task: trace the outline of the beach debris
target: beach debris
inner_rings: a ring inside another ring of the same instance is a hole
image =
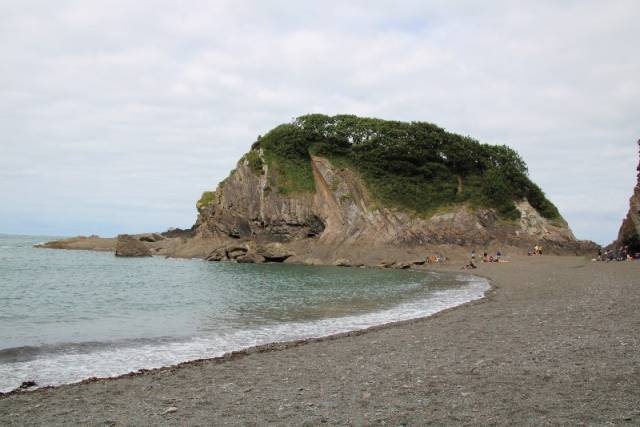
[[[178,411],[178,408],[173,406],[172,406],[168,408],[163,412],[163,414],[167,414],[174,413]]]
[[[19,388],[21,389],[25,389],[33,387],[34,387],[38,384],[34,381],[32,380],[23,381]]]

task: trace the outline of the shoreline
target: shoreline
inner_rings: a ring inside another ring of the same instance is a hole
[[[594,264],[583,258],[546,256],[533,259],[519,258],[508,264],[483,265],[472,274],[491,279],[491,288],[483,298],[425,317],[336,336],[267,346],[257,351],[234,352],[216,360],[201,360],[136,375],[15,394],[0,399],[0,424],[12,425],[73,424],[179,424],[200,425],[223,424],[333,425],[408,424],[595,424],[640,422],[640,312],[640,263]],[[451,271],[452,266],[434,268]]]
[[[311,343],[330,341],[348,337],[358,336],[366,333],[425,320],[443,313],[472,304],[481,302],[494,292],[494,287],[489,278],[480,275],[472,274],[468,271],[457,271],[445,267],[437,270],[425,269],[412,269],[415,271],[427,274],[443,272],[470,277],[466,283],[472,285],[475,279],[482,279],[487,288],[480,297],[438,310],[432,313],[412,318],[382,323],[363,328],[313,337],[271,342],[243,348],[226,352],[219,356],[193,359],[154,368],[144,368],[108,377],[90,377],[78,381],[53,385],[36,386],[27,388],[17,387],[6,392],[0,391],[0,400],[13,395],[21,395],[27,393],[36,393],[43,390],[53,390],[63,387],[100,382],[104,382],[165,371],[172,371],[180,367],[203,363],[223,363],[253,354],[284,350]],[[365,268],[382,269],[381,267],[367,267]],[[195,261],[208,261],[197,259],[191,259]],[[340,267],[344,268],[362,268],[360,267]],[[184,260],[186,258],[174,258]]]

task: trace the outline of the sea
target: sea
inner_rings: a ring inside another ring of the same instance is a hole
[[[158,257],[142,258],[118,258],[109,252],[77,251],[33,248],[34,244],[59,238],[54,236],[20,236],[0,234],[0,392],[7,392],[27,381],[35,381],[39,387],[77,382],[92,377],[112,377],[143,369],[157,368],[191,360],[221,356],[227,352],[268,343],[323,336],[425,316],[482,297],[490,287],[485,279],[463,274],[447,273],[428,273],[403,270],[310,266],[283,264],[242,264]]]

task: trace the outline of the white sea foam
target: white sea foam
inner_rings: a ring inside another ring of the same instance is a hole
[[[343,332],[365,329],[377,325],[423,317],[482,297],[489,288],[488,282],[482,278],[466,275],[459,275],[456,279],[466,283],[455,289],[434,292],[429,297],[400,304],[392,308],[376,312],[305,322],[286,323],[247,330],[239,330],[228,334],[198,337],[183,341],[155,343],[121,348],[109,348],[87,353],[73,354],[49,354],[31,360],[0,365],[0,390],[5,392],[15,388],[27,380],[35,380],[39,386],[54,385],[76,382],[91,377],[111,377],[142,369],[156,368],[175,364],[186,361],[219,356],[227,352],[263,344],[306,338],[326,336]]]

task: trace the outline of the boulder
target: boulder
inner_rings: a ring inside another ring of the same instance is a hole
[[[391,268],[394,264],[395,266],[395,261],[381,261],[380,263],[376,265],[376,267],[381,268]]]
[[[250,252],[249,252],[243,256],[236,258],[236,262],[241,263],[263,263],[265,259],[265,258],[258,254]]]
[[[219,261],[228,260],[225,247],[219,247],[210,253],[206,258],[207,261]]]
[[[130,235],[125,234],[121,235],[118,235],[116,245],[115,256],[122,257],[146,257],[151,256],[150,250],[141,241]]]
[[[342,258],[340,258],[334,262],[334,266],[349,267],[351,266],[351,264],[349,260]]]
[[[284,262],[288,258],[296,254],[285,247],[285,246],[280,243],[271,243],[269,244],[261,245],[257,247],[256,252],[259,256],[263,257],[265,262]]]
[[[232,245],[234,246],[230,246],[226,247],[226,255],[228,259],[233,260],[242,257],[246,255],[248,251],[248,248],[244,246],[236,245]]]

